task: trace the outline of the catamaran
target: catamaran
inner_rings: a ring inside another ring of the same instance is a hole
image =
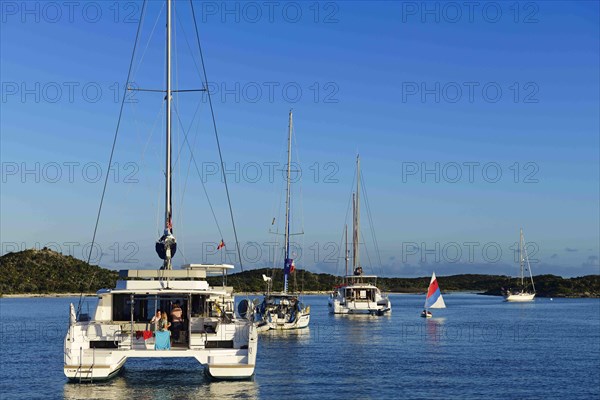
[[[357,190],[352,199],[353,211],[352,266],[353,274],[348,274],[349,262],[348,239],[347,226],[345,230],[346,245],[345,258],[345,274],[343,284],[336,287],[329,297],[328,301],[328,305],[330,313],[339,314],[361,314],[382,315],[391,313],[391,303],[388,297],[383,295],[380,290],[376,285],[377,279],[377,275],[367,275],[363,274],[363,267],[361,266],[359,254],[360,234],[360,189],[361,191],[360,159],[358,155],[356,160],[357,180]]]
[[[506,302],[526,302],[533,301],[536,294],[531,268],[528,257],[522,227],[520,230],[519,256],[520,272],[520,287],[515,290],[509,289],[505,291],[504,297]],[[524,273],[525,267],[529,271],[531,286],[531,291],[526,283]]]
[[[428,289],[427,293],[423,312],[421,313],[421,317],[428,318],[432,318],[432,313],[427,309],[434,308],[446,308],[437,280],[435,273],[432,273],[432,275]]]
[[[285,215],[284,248],[284,274],[283,291],[279,293],[272,292],[272,277],[263,276],[264,281],[267,283],[267,290],[261,302],[256,307],[254,311],[254,320],[259,331],[278,330],[286,330],[306,328],[309,324],[310,320],[310,306],[304,305],[300,300],[297,294],[289,292],[288,287],[289,279],[291,275],[295,270],[295,265],[290,253],[290,198],[291,176],[292,146],[293,120],[292,111],[289,112],[287,163],[287,171]]]
[[[93,315],[81,314],[81,298],[78,310],[71,303],[69,325],[64,341],[64,373],[71,381],[88,382],[108,379],[116,375],[129,358],[165,358],[182,357],[193,358],[205,366],[204,370],[209,377],[226,380],[245,379],[253,377],[257,352],[258,331],[251,321],[236,318],[231,287],[225,285],[226,272],[234,267],[227,264],[188,264],[177,270],[172,269],[172,260],[176,253],[177,243],[174,235],[172,210],[171,119],[172,88],[171,81],[171,56],[172,0],[166,0],[166,90],[166,148],[164,233],[154,246],[162,262],[162,268],[155,270],[120,270],[116,287],[112,289],[102,289],[97,292],[98,303]],[[160,310],[168,315],[175,307],[179,313],[177,323],[172,325],[171,330],[153,328],[152,317]],[[221,274],[224,278],[222,286],[211,287],[206,280],[207,275]],[[141,11],[144,16],[145,3]]]

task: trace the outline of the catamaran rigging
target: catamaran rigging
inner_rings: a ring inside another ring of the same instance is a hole
[[[360,314],[383,315],[391,312],[391,303],[387,296],[382,295],[380,290],[376,285],[377,276],[373,275],[364,275],[360,259],[360,199],[361,183],[360,158],[357,154],[356,163],[356,171],[357,183],[356,192],[352,194],[352,218],[353,222],[352,247],[352,274],[348,274],[348,254],[347,225],[345,225],[345,238],[346,246],[344,283],[336,287],[333,292],[329,297],[328,303],[329,311],[335,314]]]
[[[211,377],[225,380],[250,378],[254,373],[257,348],[257,329],[250,321],[235,318],[232,289],[225,286],[226,271],[234,267],[226,264],[186,264],[179,270],[173,270],[172,259],[175,255],[177,242],[173,233],[171,134],[172,109],[171,50],[172,0],[166,0],[167,8],[166,33],[166,68],[167,72],[166,95],[166,145],[164,234],[156,243],[156,251],[164,263],[159,270],[120,270],[116,287],[112,289],[102,289],[97,292],[98,304],[93,316],[80,314],[81,302],[76,314],[71,304],[68,330],[64,342],[64,373],[71,381],[90,381],[108,379],[119,372],[128,358],[191,357],[204,364],[206,374]],[[180,305],[177,335],[169,341],[170,331],[163,329],[152,333],[148,325],[149,318],[159,309],[168,314],[173,304]],[[128,90],[135,51],[146,6],[144,2],[126,84]],[[223,275],[223,288],[211,287],[205,279],[215,273]],[[111,152],[112,159],[123,110],[123,99]],[[106,179],[94,232],[94,241],[97,229],[106,187]],[[218,137],[211,103],[211,112],[218,144]],[[232,222],[233,216],[229,194],[227,190]],[[190,2],[194,18],[193,2]],[[219,154],[223,165],[220,147]]]

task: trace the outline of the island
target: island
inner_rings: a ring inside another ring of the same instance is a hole
[[[34,249],[8,253],[0,257],[0,295],[49,295],[93,293],[102,288],[113,288],[118,277],[118,271],[90,264],[71,256],[61,254],[47,248],[38,250]],[[600,298],[600,275],[591,275],[569,278],[552,275],[538,275],[534,277],[538,297],[580,297]],[[438,276],[443,282],[443,292],[474,292],[480,294],[501,296],[501,287],[517,287],[519,278],[497,275],[473,274],[460,274],[462,275]],[[282,289],[282,269],[261,268],[248,270],[227,276],[227,285],[232,286],[236,292],[261,293],[266,289],[263,274],[273,277],[273,290],[277,291]],[[341,282],[341,278],[332,274],[311,272],[306,270],[298,269],[292,278],[290,288],[305,293],[326,293]],[[427,288],[430,276],[416,278],[382,277],[377,280],[382,290],[393,293],[423,293]],[[213,277],[208,279],[211,285],[222,285],[222,277]]]

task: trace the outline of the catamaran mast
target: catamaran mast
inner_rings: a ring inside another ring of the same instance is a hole
[[[288,153],[287,172],[286,205],[285,228],[285,256],[284,279],[284,293],[287,293],[288,287],[288,280],[292,261],[289,252],[290,248],[289,244],[290,230],[290,200],[291,168],[291,152],[292,134],[293,126],[292,111],[290,110],[289,114],[288,137]]]
[[[165,210],[165,229],[172,230],[171,221],[171,193],[172,195],[171,186],[171,103],[171,0],[167,0],[167,11],[166,34],[166,118],[166,165],[165,169],[166,185]]]
[[[166,157],[165,176],[166,180],[165,191],[165,233],[172,234],[172,182],[171,159],[171,103],[172,99],[171,76],[171,24],[172,0],[167,0],[166,42]],[[170,246],[166,247],[166,256],[164,264],[165,269],[171,269],[171,260],[172,256]]]
[[[171,260],[176,251],[176,240],[173,235],[172,218],[172,174],[171,157],[172,153],[171,146],[171,122],[172,118],[171,111],[172,102],[171,71],[171,28],[172,0],[167,0],[166,27],[166,98],[166,146],[165,187],[165,208],[164,235],[156,242],[156,251],[160,258],[164,260],[162,269],[172,269]]]

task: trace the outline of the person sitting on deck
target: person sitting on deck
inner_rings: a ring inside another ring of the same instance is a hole
[[[168,321],[166,312],[162,312],[160,320],[158,322],[158,329],[155,333],[155,350],[170,350],[171,346],[170,341],[170,337],[171,333],[169,330],[170,325],[171,325]]]
[[[161,314],[161,318],[158,322],[158,330],[161,331],[168,331],[171,325],[171,324],[168,320],[167,314],[166,312],[162,312]]]

